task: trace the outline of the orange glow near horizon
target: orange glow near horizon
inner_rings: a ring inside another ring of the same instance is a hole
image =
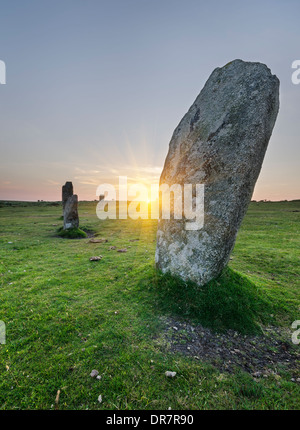
[[[111,146],[114,157],[108,153],[102,162],[101,167],[97,162],[100,156],[92,151],[91,156],[95,157],[95,162],[91,167],[87,165],[60,164],[36,166],[36,170],[34,165],[25,165],[23,171],[21,164],[17,174],[12,177],[7,175],[0,179],[0,200],[33,201],[41,200],[48,201],[61,201],[62,186],[67,181],[73,181],[74,193],[78,195],[79,199],[89,201],[98,200],[96,193],[98,185],[105,183],[112,184],[118,190],[119,176],[127,176],[128,190],[131,185],[140,183],[147,188],[148,195],[146,199],[147,203],[152,202],[151,185],[158,184],[162,169],[162,165],[139,163],[136,159],[151,160],[155,159],[145,138],[142,147],[142,153],[135,156],[128,139],[127,144],[126,157],[119,148],[115,149]],[[299,187],[290,174],[283,177],[275,176],[271,169],[263,166],[251,200],[268,200],[272,201],[291,200],[296,200],[300,198]],[[38,181],[35,177],[40,176]]]
[[[23,186],[18,187],[17,185],[7,184],[0,186],[0,200],[9,201],[35,201],[39,200],[48,201],[61,201],[61,191],[63,183],[51,184],[46,187],[41,187],[40,184],[34,184],[28,190]],[[290,189],[289,192],[285,192],[275,189],[265,189],[265,187],[258,183],[253,193],[252,200],[268,200],[272,201],[295,200],[300,199],[300,197],[297,186],[295,185],[294,189]],[[96,193],[97,186],[90,184],[81,184],[76,181],[72,181],[74,186],[74,193],[78,195],[79,199],[88,201],[98,200]],[[148,192],[148,196],[146,200],[148,204],[156,200],[156,199],[151,196],[151,185],[145,181],[142,182],[140,176],[136,183],[141,183],[146,186]],[[112,178],[111,181],[112,185],[116,183],[116,178]],[[128,189],[133,183],[132,179],[128,184]],[[99,181],[99,183],[111,183],[106,180],[103,182]],[[114,187],[118,190],[117,186]]]

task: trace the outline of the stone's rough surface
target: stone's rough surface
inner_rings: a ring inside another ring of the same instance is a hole
[[[64,210],[66,203],[69,197],[71,197],[73,194],[73,186],[72,182],[66,182],[64,186],[62,186],[62,200],[63,210]]]
[[[65,205],[64,212],[64,229],[78,228],[79,227],[78,206],[78,199],[77,195],[71,195],[73,196],[69,197]]]
[[[223,67],[215,69],[197,98],[174,132],[169,146],[169,150],[159,184],[204,184],[204,227],[196,231],[189,231],[185,229],[186,220],[160,219],[158,224],[156,258],[157,267],[165,273],[169,272],[186,280],[191,280],[203,285],[218,275],[228,262],[230,254],[234,246],[237,233],[250,201],[279,109],[279,79],[263,64],[235,60]]]

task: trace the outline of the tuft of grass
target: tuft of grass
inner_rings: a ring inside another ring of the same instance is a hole
[[[84,231],[79,228],[62,229],[64,228],[62,227],[60,227],[57,231],[58,235],[63,238],[75,239],[78,238],[86,238],[87,236],[87,235]]]
[[[221,331],[232,329],[244,334],[256,334],[261,333],[260,323],[267,323],[271,321],[270,315],[273,309],[271,301],[264,297],[259,288],[245,276],[227,267],[218,278],[201,287],[192,282],[186,282],[179,278],[168,274],[157,274],[153,280],[152,285],[156,295],[157,304],[162,312],[166,312],[170,314],[190,319],[214,330]]]
[[[238,396],[242,396],[251,399],[259,399],[263,397],[265,391],[263,386],[259,381],[255,381],[251,376],[244,373],[237,372],[238,376],[239,374],[238,384],[234,384],[233,389],[234,393]]]

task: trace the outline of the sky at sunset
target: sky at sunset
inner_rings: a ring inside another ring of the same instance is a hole
[[[0,85],[0,200],[61,200],[61,185],[68,181],[73,182],[75,192],[82,201],[95,199],[98,185],[105,182],[117,185],[119,176],[128,176],[128,182],[157,183],[164,163],[172,133],[199,93],[212,71],[237,58],[265,63],[280,80],[280,110],[253,197],[257,199],[279,200],[300,198],[299,135],[300,86],[292,83],[292,61],[300,59],[299,34],[300,0],[255,0],[251,1],[231,0],[50,0],[2,0],[0,12],[0,59],[6,63],[6,85]]]

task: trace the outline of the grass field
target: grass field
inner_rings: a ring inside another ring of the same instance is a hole
[[[81,202],[79,206],[80,227],[108,240],[102,243],[90,243],[89,238],[64,239],[57,236],[57,230],[61,225],[61,207],[45,203],[0,205],[0,319],[6,323],[6,344],[0,345],[0,409],[293,409],[298,409],[300,401],[299,368],[296,361],[300,346],[291,343],[292,321],[300,320],[299,297],[299,235],[300,201],[276,203],[251,203],[239,233],[229,266],[220,277],[203,288],[157,273],[154,266],[157,221],[153,220],[99,220],[96,216],[94,202]],[[193,333],[200,333],[200,327],[216,342],[215,349],[226,339],[227,352],[241,358],[230,360],[228,371],[221,355],[214,357],[214,347],[209,355],[197,356],[189,353],[199,340]],[[175,378],[166,378],[165,371],[177,371]],[[98,370],[101,379],[91,378],[92,369]],[[275,360],[264,362],[266,350]],[[90,257],[100,255],[101,261],[89,261]],[[57,406],[55,400],[58,389],[61,393]],[[127,252],[116,252],[121,248],[127,248]],[[266,340],[267,349],[260,345]],[[263,369],[258,376],[256,369]],[[97,402],[100,394],[103,402]]]

